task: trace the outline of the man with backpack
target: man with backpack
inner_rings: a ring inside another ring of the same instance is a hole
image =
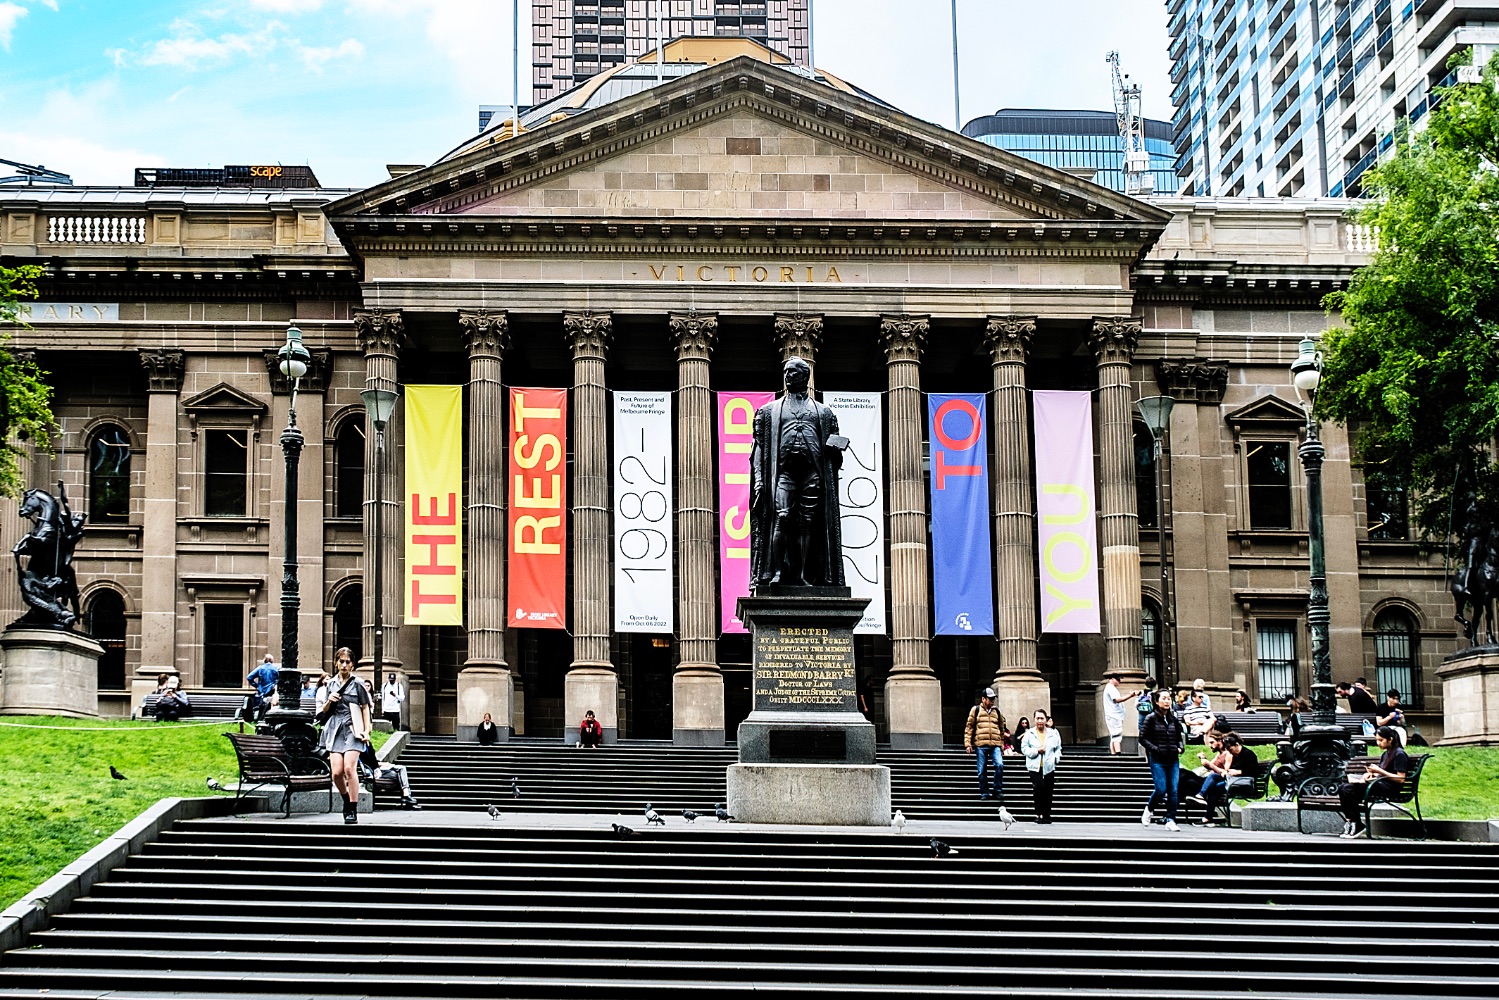
[[[1006,729],[1003,717],[995,705],[996,694],[993,688],[985,688],[979,704],[971,709],[964,730],[966,752],[976,756],[980,800],[994,798],[1003,801],[1003,773],[1002,750]],[[993,793],[991,797],[989,774],[992,770]]]

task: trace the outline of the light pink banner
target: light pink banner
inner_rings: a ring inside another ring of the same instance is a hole
[[[753,419],[756,409],[775,398],[774,392],[718,392],[717,397],[718,431],[718,496],[721,626],[722,633],[742,633],[747,630],[736,614],[738,599],[749,594],[751,568],[750,515],[750,459],[753,440]]]
[[[1035,454],[1042,631],[1050,633],[1098,633],[1100,629],[1095,486],[1090,392],[1038,391],[1034,392]]]

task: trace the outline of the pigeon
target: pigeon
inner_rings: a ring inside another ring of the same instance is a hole
[[[901,834],[907,821],[903,814],[900,810],[896,810],[891,822],[892,827],[897,834]]]
[[[521,797],[521,793],[517,778],[512,778],[512,792],[513,798],[519,799]]]
[[[1016,822],[1015,817],[1001,804],[998,810],[998,815],[1000,820],[1004,825],[1006,830]]]
[[[227,791],[213,776],[207,776],[206,781],[207,787],[212,791]]]
[[[111,764],[109,767],[109,773],[113,779],[123,781],[128,780],[125,775],[120,772]]]
[[[492,804],[486,804],[486,810],[492,820],[497,820],[500,816],[500,810]]]
[[[617,823],[611,823],[611,827],[617,838],[623,840],[631,837],[638,836],[638,832],[630,827]]]
[[[960,852],[945,842],[935,838],[931,838],[929,842],[932,850],[932,857],[936,858],[945,857],[951,854],[955,855]]]
[[[715,815],[718,822],[733,821],[734,817],[727,812],[725,803],[717,803],[715,806]]]
[[[654,809],[651,803],[646,803],[644,810],[644,815],[648,824],[666,825],[664,819]]]
[[[695,823],[696,818],[699,818],[699,814],[692,810],[688,809],[683,809],[681,813],[682,817],[689,823]]]

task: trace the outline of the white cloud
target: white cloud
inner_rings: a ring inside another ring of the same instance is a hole
[[[351,9],[366,14],[376,15],[387,21],[409,16],[419,16],[424,20],[427,37],[442,58],[441,63],[453,76],[466,101],[492,100],[496,93],[509,93],[512,16],[510,4],[484,0],[350,0]],[[522,4],[521,21],[521,56],[523,66],[529,64],[530,38],[528,28],[529,4]]]
[[[191,22],[179,21],[173,24],[174,36],[150,43],[138,58],[139,64],[149,66],[169,66],[192,69],[206,63],[225,63],[240,55],[254,55],[267,53],[277,45],[275,34],[285,26],[273,20],[257,31],[245,33],[223,33],[216,37],[205,37]]]
[[[250,0],[250,7],[277,13],[294,14],[313,12],[321,8],[322,0]]]
[[[330,46],[316,47],[298,46],[298,52],[308,70],[317,73],[321,73],[325,65],[332,60],[346,58],[361,58],[365,51],[363,44],[356,39],[351,38],[345,40],[336,47]]]
[[[0,46],[9,51],[12,36],[17,22],[28,13],[27,9],[9,0],[0,3]]]
[[[120,113],[120,96],[116,84],[112,81],[76,91],[65,89],[50,91],[37,103],[0,122],[0,147],[8,158],[43,165],[70,175],[77,184],[129,184],[135,167],[158,165],[165,160],[159,153],[136,147],[140,136],[154,131]]]
[[[55,12],[59,10],[58,4],[58,0],[39,0],[43,5]]]

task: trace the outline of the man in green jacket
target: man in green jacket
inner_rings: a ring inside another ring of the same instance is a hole
[[[964,730],[966,752],[976,756],[980,800],[993,798],[1003,801],[1003,773],[1002,750],[1006,730],[1004,719],[995,704],[996,693],[993,688],[985,688],[979,704],[971,709]],[[991,797],[989,771],[993,774],[993,792]]]

